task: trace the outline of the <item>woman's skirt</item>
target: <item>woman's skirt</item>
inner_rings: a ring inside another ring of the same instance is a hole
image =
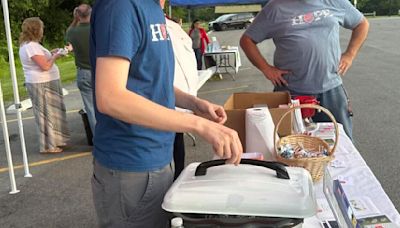
[[[26,87],[29,93],[29,95],[32,101],[33,111],[39,136],[39,140],[40,152],[44,152],[49,149],[53,149],[59,146],[65,146],[70,136],[69,130],[67,124],[65,104],[63,100],[61,84],[59,79],[42,83],[26,83]]]

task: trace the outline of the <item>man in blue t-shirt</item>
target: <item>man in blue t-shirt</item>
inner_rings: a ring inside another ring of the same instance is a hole
[[[242,148],[237,132],[220,124],[226,121],[226,114],[222,107],[187,94],[173,87],[174,57],[169,35],[166,29],[164,14],[160,6],[160,0],[97,0],[92,11],[90,43],[91,61],[95,85],[95,109],[97,122],[94,141],[94,169],[92,181],[93,196],[100,227],[166,227],[168,217],[161,207],[164,195],[172,183],[173,173],[171,165],[173,144],[175,132],[190,132],[198,134],[211,144],[216,154],[227,159],[227,163],[239,164]],[[175,106],[192,110],[195,115],[174,111]]]
[[[251,62],[274,84],[276,91],[289,90],[293,96],[300,95],[313,95],[318,99],[321,105],[329,109],[333,114],[338,122],[343,124],[345,130],[349,137],[352,137],[352,128],[351,113],[346,93],[343,87],[341,78],[348,70],[367,36],[369,24],[365,17],[346,0],[270,0],[243,35],[240,42],[242,48]],[[270,64],[264,59],[256,45],[267,39],[273,39],[276,49],[274,55],[274,65]],[[339,38],[339,32],[340,26],[352,30],[352,36],[345,52],[341,53]],[[321,113],[316,115],[314,121],[329,121],[326,116]]]

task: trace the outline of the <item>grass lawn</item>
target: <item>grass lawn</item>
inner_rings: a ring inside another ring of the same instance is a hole
[[[9,63],[1,59],[0,60],[0,79],[3,92],[3,97],[5,104],[13,103],[13,88],[10,73]],[[62,82],[64,84],[73,82],[76,78],[76,70],[73,56],[69,56],[59,59],[56,63],[59,68],[61,76]],[[15,61],[16,63],[16,68],[18,83],[20,99],[22,100],[28,97],[27,91],[24,86],[24,76],[20,60],[16,57]]]

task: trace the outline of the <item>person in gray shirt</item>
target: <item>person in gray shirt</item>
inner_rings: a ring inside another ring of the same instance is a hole
[[[352,123],[347,96],[342,84],[341,76],[346,74],[368,34],[369,24],[364,16],[346,0],[270,0],[257,16],[254,21],[241,38],[240,44],[250,61],[272,82],[275,87],[275,91],[290,91],[292,96],[303,95],[313,95],[319,100],[320,104],[331,111],[339,123],[343,124],[345,131],[350,138],[352,137]],[[267,39],[272,39],[276,47],[273,65],[267,62],[258,49],[257,44]],[[342,53],[340,48],[339,33],[340,26],[352,30],[352,35],[346,50]],[[313,119],[318,122],[329,121],[326,116],[321,113],[316,115]]]

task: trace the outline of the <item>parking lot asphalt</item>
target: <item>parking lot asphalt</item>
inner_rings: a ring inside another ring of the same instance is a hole
[[[23,113],[26,145],[33,178],[25,178],[21,167],[22,159],[17,126],[14,115],[7,115],[14,164],[18,167],[15,171],[17,184],[20,194],[9,195],[9,181],[7,172],[3,136],[0,136],[0,227],[96,227],[96,222],[92,200],[90,183],[92,158],[91,147],[87,145],[84,128],[78,111],[82,106],[79,92],[74,84],[64,85],[70,93],[65,98],[68,111],[68,121],[72,134],[71,145],[61,154],[44,155],[39,153],[34,121],[30,110]],[[370,20],[371,27],[369,36],[353,66],[344,78],[344,82],[350,95],[354,113],[354,140],[355,144],[397,209],[400,209],[400,155],[399,151],[400,123],[399,101],[400,93],[400,45],[400,18],[379,18]],[[235,81],[225,75],[222,80],[210,80],[199,90],[199,96],[222,105],[231,93],[244,91],[251,92],[272,91],[272,85],[250,64],[245,56],[241,53],[242,65]],[[186,137],[187,163],[212,159],[212,148],[197,136],[196,146],[193,146],[190,138]],[[237,46],[240,37],[244,30],[232,30],[221,32],[213,32],[209,36],[216,36],[222,45]],[[259,44],[266,58],[271,61],[274,47],[271,41]],[[344,47],[351,34],[347,31],[342,31],[341,40]]]

